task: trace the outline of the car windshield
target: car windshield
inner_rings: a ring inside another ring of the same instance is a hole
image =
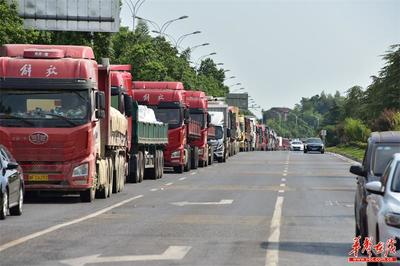
[[[203,128],[207,127],[206,126],[205,114],[203,113],[190,113],[190,118],[200,123],[201,127]]]
[[[395,169],[394,176],[393,175],[391,190],[395,192],[400,192],[400,162],[398,162]]]
[[[307,139],[306,142],[307,143],[315,143],[322,144],[322,140],[318,138],[309,138],[311,139]]]
[[[24,90],[2,89],[0,92],[0,125],[8,127],[69,127],[81,125],[87,122],[90,108],[89,101],[89,95],[88,91],[56,90]]]
[[[302,144],[302,142],[296,141],[291,143],[297,145]]]
[[[181,126],[182,126],[183,117],[182,110],[181,108],[153,108],[155,115],[157,119],[158,120],[164,123],[167,123],[170,129],[177,128]]]
[[[372,172],[377,176],[381,176],[387,164],[392,157],[394,153],[400,153],[400,145],[398,144],[377,144],[375,148],[373,155],[372,166]]]
[[[215,135],[216,139],[220,139],[223,138],[223,130],[221,126],[216,126],[215,129]]]

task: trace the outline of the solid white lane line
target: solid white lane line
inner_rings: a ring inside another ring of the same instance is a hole
[[[270,226],[270,235],[268,239],[268,245],[266,255],[266,259],[265,266],[277,266],[279,261],[279,248],[280,230],[282,211],[282,207],[284,199],[284,197],[282,196],[278,196],[276,202],[274,211]]]
[[[37,232],[18,239],[9,242],[0,246],[0,252],[10,248],[26,242],[30,240],[44,235],[58,230],[68,226],[76,224],[87,220],[98,216],[118,207],[119,207],[139,198],[143,197],[143,195],[139,195],[134,197],[133,197],[120,202],[83,217],[76,219],[67,222],[52,226],[46,229]]]
[[[158,188],[149,189],[151,190],[149,191],[154,192],[160,190]]]
[[[170,186],[174,183],[170,182],[168,183],[166,183],[165,186]]]
[[[186,179],[186,177],[183,177],[179,178],[180,181],[182,181]]]

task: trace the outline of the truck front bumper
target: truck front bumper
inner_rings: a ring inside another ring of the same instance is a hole
[[[167,167],[171,167],[184,165],[185,163],[185,151],[183,147],[179,148],[170,150],[168,149],[164,151],[164,165]]]
[[[92,187],[94,182],[94,178],[96,174],[95,157],[92,155],[86,158],[71,161],[61,162],[26,162],[20,163],[23,169],[25,186],[26,191],[54,191],[77,192],[86,190]],[[72,177],[74,169],[85,164],[88,164],[87,174]]]

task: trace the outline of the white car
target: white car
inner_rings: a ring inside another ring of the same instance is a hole
[[[304,150],[304,146],[303,142],[302,142],[299,140],[293,140],[290,144],[290,150],[293,151],[302,151]]]
[[[372,181],[366,184],[366,190],[372,194],[367,196],[367,208],[366,215],[367,213],[368,236],[372,237],[372,241],[375,245],[380,241],[384,243],[389,239],[394,237],[397,242],[396,249],[400,248],[400,153],[398,153],[393,155],[393,157],[389,162],[381,178],[377,181]],[[400,251],[397,250],[396,256],[400,259]]]

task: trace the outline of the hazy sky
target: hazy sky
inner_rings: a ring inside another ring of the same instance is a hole
[[[303,97],[309,97],[324,91],[332,93],[338,90],[342,92],[354,85],[366,86],[370,84],[370,76],[376,74],[383,65],[380,55],[384,53],[391,44],[400,43],[400,0],[354,1],[347,0],[339,1],[302,1],[298,0],[286,1],[255,0],[251,1],[238,0],[234,1],[220,0],[147,0],[142,6],[137,15],[154,21],[161,25],[167,20],[186,15],[188,19],[175,22],[167,29],[167,33],[177,38],[184,34],[198,30],[202,31],[201,34],[190,36],[183,41],[183,46],[187,47],[207,42],[212,45],[199,48],[193,52],[192,61],[207,53],[216,52],[215,61],[224,63],[224,68],[232,70],[227,75],[235,75],[238,79],[227,80],[226,85],[240,82],[263,109],[278,106],[292,107]],[[123,25],[132,25],[131,14],[127,6],[123,6],[121,17]]]

